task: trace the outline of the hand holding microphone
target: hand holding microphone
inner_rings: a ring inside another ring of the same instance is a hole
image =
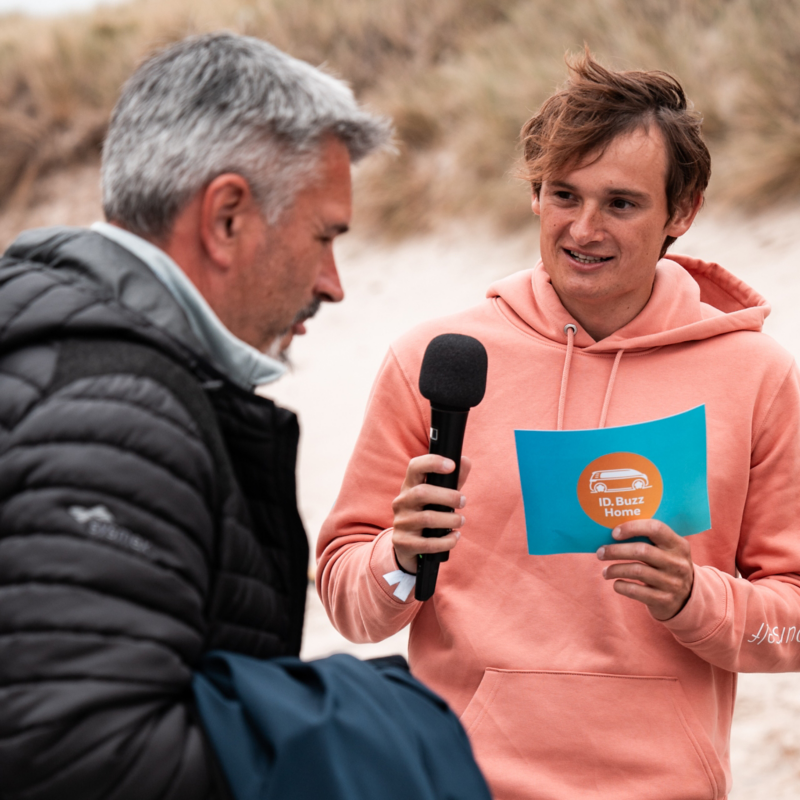
[[[452,473],[455,466],[454,462],[436,455],[427,454],[410,460],[400,493],[393,503],[394,519],[393,543],[398,563],[406,572],[416,573],[420,553],[437,552],[453,549],[460,535],[457,531],[464,522],[461,488],[469,475],[471,464],[467,457],[462,457],[457,488],[453,490],[426,483],[428,475],[435,472]],[[423,538],[422,531],[433,526],[450,531],[441,538]],[[449,513],[425,508],[433,504],[455,510]]]
[[[485,392],[487,357],[483,344],[471,337],[457,334],[444,334],[433,339],[426,350],[420,373],[420,393],[431,402],[430,455],[411,459],[401,493],[392,504],[395,516],[393,542],[399,563],[407,571],[417,573],[415,597],[419,600],[428,600],[434,591],[440,563],[448,559],[448,551],[455,546],[458,536],[452,530],[461,526],[463,518],[459,512],[463,505],[459,490],[469,472],[469,462],[464,458],[462,471],[461,449],[469,409],[481,401]]]

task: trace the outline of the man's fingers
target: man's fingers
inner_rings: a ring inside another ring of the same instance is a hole
[[[451,460],[438,455],[430,454],[416,457],[410,460],[404,481],[401,492],[424,482],[428,473],[450,474],[455,468],[455,463]]]
[[[456,545],[460,537],[459,531],[454,531],[442,537],[427,538],[407,532],[394,531],[393,544],[397,551],[406,551],[414,554],[443,552],[453,549]]]
[[[643,581],[657,587],[680,591],[680,586],[691,580],[692,572],[691,560],[674,551],[666,551],[649,544],[640,542],[617,545],[607,545],[598,550],[598,558],[602,561],[624,562],[611,565],[603,570],[603,574],[607,579],[616,578],[629,578]],[[656,579],[655,575],[662,576]]]
[[[648,606],[653,617],[659,620],[670,619],[683,608],[691,593],[694,573],[689,543],[664,524],[656,520],[638,520],[621,525],[612,532],[613,537],[622,543],[602,546],[597,553],[599,560],[618,562],[603,568],[603,578],[613,582],[614,589],[617,593],[643,603]],[[640,542],[623,541],[633,537],[646,537],[650,541]]]
[[[393,528],[397,530],[420,533],[424,528],[441,529],[457,529],[463,526],[465,522],[465,518],[457,512],[438,511],[431,509],[416,510],[412,509],[400,509],[395,515]]]
[[[613,585],[614,591],[623,596],[636,600],[643,603],[656,612],[664,608],[668,608],[673,601],[673,597],[670,593],[647,586],[622,580],[616,580]],[[663,618],[669,618],[669,613]],[[655,618],[662,618],[660,615]]]
[[[685,538],[681,537],[665,524],[655,519],[648,519],[644,520],[637,520],[625,523],[612,530],[612,537],[620,542],[635,537],[646,537],[657,547],[664,549],[682,548],[686,543]]]
[[[455,531],[438,538],[423,538],[418,531],[406,531],[395,528],[392,535],[392,542],[397,560],[404,570],[411,573],[415,573],[417,569],[418,554],[434,553],[448,551],[454,548],[460,536],[459,532]]]
[[[673,593],[681,591],[684,586],[686,576],[682,574],[676,574],[653,568],[640,562],[631,562],[629,563],[618,563],[610,565],[603,570],[603,577],[607,580],[623,579],[629,581],[638,581],[653,589],[667,593]]]
[[[429,473],[450,474],[456,467],[452,460],[431,454],[413,458],[409,463],[401,492],[394,500],[392,506],[394,514],[392,540],[398,562],[409,572],[416,571],[416,558],[418,554],[442,552],[453,548],[460,537],[457,531],[466,520],[459,512],[466,505],[466,497],[459,491],[469,473],[471,464],[468,458],[462,458],[459,475],[459,489],[455,490],[431,485],[425,482]],[[425,538],[421,534],[425,528],[451,530],[455,531],[440,538]],[[436,506],[454,509],[453,512],[437,510],[425,506]]]
[[[448,489],[427,484],[419,484],[403,492],[394,499],[392,506],[396,521],[399,515],[409,511],[418,511],[427,505],[433,504],[455,509],[463,509],[466,504],[466,498],[457,490]]]
[[[597,551],[598,558],[603,561],[641,561],[654,567],[661,568],[671,563],[669,554],[646,542],[634,542],[625,544],[611,545],[605,545]]]
[[[466,481],[472,467],[471,459],[462,455],[459,475],[458,488],[460,490]]]

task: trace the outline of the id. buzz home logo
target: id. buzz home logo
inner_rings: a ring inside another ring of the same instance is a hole
[[[660,505],[663,493],[663,484],[661,474],[653,462],[638,454],[627,452],[616,452],[601,456],[587,465],[581,473],[577,486],[578,500],[583,510],[593,521],[607,528],[613,528],[621,523],[637,519],[649,519],[654,517]]]

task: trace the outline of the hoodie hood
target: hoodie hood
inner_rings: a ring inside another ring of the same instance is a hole
[[[566,326],[575,325],[574,346],[593,353],[639,350],[705,339],[739,330],[760,331],[770,310],[766,300],[750,287],[717,264],[686,256],[670,255],[658,262],[652,294],[646,306],[631,322],[598,343],[581,327],[561,304],[541,261],[533,269],[517,273],[495,283],[488,289],[487,298],[497,298],[511,322],[562,345],[567,339]]]

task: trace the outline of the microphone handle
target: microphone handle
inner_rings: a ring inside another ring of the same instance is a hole
[[[454,471],[448,474],[428,473],[426,482],[431,485],[454,489],[458,487],[462,446],[469,409],[465,410],[442,409],[432,405],[431,410],[430,452],[453,460],[456,466]],[[422,601],[428,600],[434,593],[440,563],[449,559],[449,551],[439,553],[421,554],[418,558],[417,572],[415,588],[415,599]],[[450,533],[452,529],[433,529],[427,528],[422,531],[422,535],[427,538],[438,538]],[[423,508],[430,510],[452,512],[453,508],[436,504],[428,504]]]

